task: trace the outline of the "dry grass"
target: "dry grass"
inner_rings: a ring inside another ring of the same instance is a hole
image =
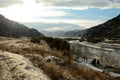
[[[13,38],[1,37],[0,36],[0,41],[4,41],[13,39]]]
[[[120,78],[113,78],[108,75],[104,73],[98,72],[81,65],[76,64],[72,62],[73,60],[73,55],[66,56],[67,52],[65,55],[64,52],[58,51],[54,49],[51,49],[52,53],[50,52],[46,52],[46,47],[45,45],[41,45],[30,43],[29,41],[25,41],[23,42],[18,42],[15,44],[19,43],[26,44],[29,46],[27,47],[16,47],[15,45],[9,46],[6,44],[0,44],[0,49],[3,50],[11,52],[18,54],[24,55],[26,57],[30,59],[34,66],[35,66],[42,69],[46,74],[50,76],[52,80],[85,80],[83,79],[88,80],[120,80]],[[51,55],[56,56],[60,58],[64,59],[64,65],[59,65],[54,62],[55,61],[45,63],[43,60],[44,56],[45,57],[49,55]]]
[[[73,70],[69,68],[65,68],[62,66],[57,65],[55,62],[52,62],[44,64],[43,69],[51,78],[53,80],[76,80],[76,71],[71,71]]]

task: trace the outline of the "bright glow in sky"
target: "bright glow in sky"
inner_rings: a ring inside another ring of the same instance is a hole
[[[48,8],[44,7],[36,4],[34,0],[24,0],[24,4],[20,5],[14,5],[6,8],[5,7],[3,11],[0,12],[6,16],[6,17],[15,21],[26,22],[31,22],[38,21],[40,20],[35,18],[37,17],[42,17],[57,16],[64,16],[68,13],[66,13],[62,11],[55,11],[50,8]]]
[[[99,0],[75,0],[66,0],[62,1],[54,0],[0,0],[0,14],[2,14],[6,17],[10,19],[24,24],[30,27],[38,29],[39,31],[44,30],[48,31],[67,30],[72,30],[77,29],[88,28],[102,23],[109,19],[110,19],[120,14],[120,1],[118,0],[103,0],[105,1]]]

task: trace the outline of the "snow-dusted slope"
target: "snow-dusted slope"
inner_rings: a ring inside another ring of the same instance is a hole
[[[2,51],[0,51],[0,80],[51,80],[47,77],[48,76],[44,74],[43,71],[33,66],[31,62],[27,59],[25,58],[21,55],[16,54],[8,52]]]

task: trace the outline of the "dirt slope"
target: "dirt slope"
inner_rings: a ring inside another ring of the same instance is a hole
[[[25,58],[21,55],[16,54],[8,52],[2,51],[0,51],[0,80],[51,80],[42,72],[43,71],[33,66],[31,62],[27,59]]]

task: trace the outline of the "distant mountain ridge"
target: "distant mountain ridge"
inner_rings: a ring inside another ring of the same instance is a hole
[[[38,37],[45,36],[39,32],[35,29],[31,29],[22,24],[19,23],[8,19],[4,17],[4,16],[0,14],[0,36],[13,37]]]
[[[82,30],[74,30],[65,32],[64,35],[66,37],[79,37],[83,36],[83,35],[86,30],[80,29]]]
[[[118,15],[118,16],[112,19],[107,21],[104,23],[94,27],[87,29],[86,32],[85,32],[83,37],[88,38],[120,38],[120,15]]]
[[[85,30],[81,29],[82,30],[78,30],[64,31],[56,31],[52,32],[46,31],[41,31],[41,34],[42,32],[45,36],[52,37],[77,37],[82,36]]]
[[[40,32],[46,36],[51,37],[63,37],[65,32],[66,31],[56,31],[52,32],[48,31],[42,31]]]

